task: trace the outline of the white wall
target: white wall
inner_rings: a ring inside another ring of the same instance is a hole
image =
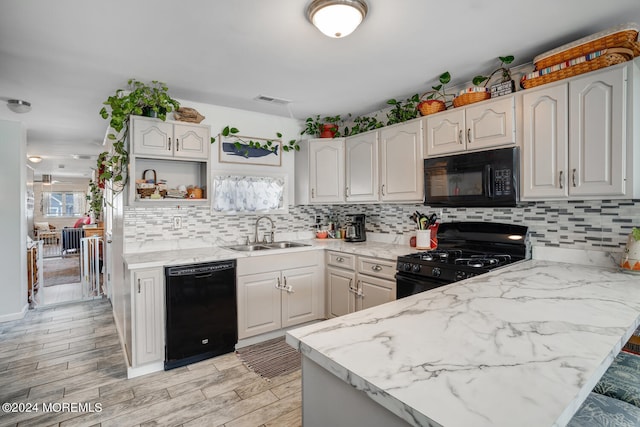
[[[220,163],[218,154],[220,146],[219,134],[225,126],[231,126],[240,130],[239,135],[250,137],[268,139],[277,139],[277,132],[281,133],[283,145],[287,144],[290,139],[299,140],[303,124],[300,120],[225,107],[199,103],[178,99],[182,107],[194,108],[206,118],[200,123],[210,125],[211,129],[211,136],[216,138],[216,142],[211,147],[211,166],[212,176],[221,173],[238,173],[250,175],[266,174],[264,175],[284,174],[289,176],[289,203],[292,204],[294,199],[293,183],[294,173],[294,152],[283,153],[281,166],[244,165],[225,163]]]
[[[27,308],[26,255],[26,134],[20,122],[0,120],[0,145],[1,149],[0,164],[0,224],[0,270],[3,276],[0,280],[0,321],[14,320],[23,316]]]

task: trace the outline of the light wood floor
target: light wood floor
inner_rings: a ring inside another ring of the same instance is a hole
[[[39,300],[41,305],[48,305],[64,303],[75,301],[79,301],[83,299],[82,292],[82,286],[80,282],[76,283],[66,284],[45,287],[41,287],[39,291]]]
[[[300,371],[268,381],[247,369],[233,353],[169,371],[156,373],[128,380],[126,376],[126,368],[108,300],[94,300],[28,311],[24,320],[0,323],[0,403],[11,402],[39,405],[39,412],[0,413],[0,426],[153,426],[222,426],[229,427],[252,426],[301,426],[301,378]],[[65,411],[43,413],[43,403],[76,404]],[[93,408],[95,412],[77,412],[77,404],[88,404],[84,408]]]

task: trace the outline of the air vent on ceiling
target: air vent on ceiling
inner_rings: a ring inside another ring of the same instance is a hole
[[[94,156],[83,154],[76,154],[72,155],[73,158],[79,160],[88,160],[92,158]]]
[[[58,167],[60,169],[64,169],[65,167],[65,165],[63,164],[59,164]]]
[[[289,100],[263,95],[259,95],[255,98],[255,100],[269,103],[276,104],[285,105],[291,103],[291,101]]]

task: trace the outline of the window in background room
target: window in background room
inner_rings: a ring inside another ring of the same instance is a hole
[[[43,197],[42,204],[44,216],[61,217],[73,217],[82,216],[86,211],[86,194],[83,192],[75,191],[73,192],[43,192]]]

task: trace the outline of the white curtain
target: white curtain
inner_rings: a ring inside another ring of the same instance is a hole
[[[238,176],[215,176],[213,180],[213,209],[218,212],[226,212],[243,211],[250,212],[275,210],[283,208],[284,179],[276,177]]]

